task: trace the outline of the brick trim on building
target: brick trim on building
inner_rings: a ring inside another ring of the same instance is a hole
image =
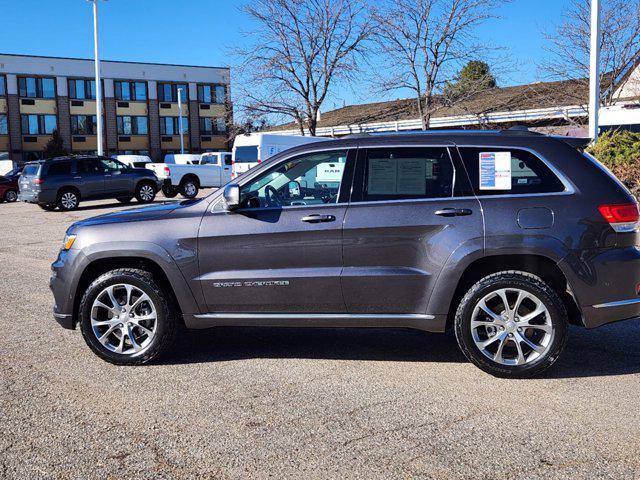
[[[19,100],[18,94],[7,94],[8,123],[10,140],[10,146],[11,150],[10,155],[12,160],[18,162],[22,161],[22,146],[21,123]]]

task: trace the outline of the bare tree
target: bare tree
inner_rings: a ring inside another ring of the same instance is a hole
[[[605,105],[609,105],[615,101],[615,86],[619,87],[627,80],[623,74],[640,59],[640,0],[607,0],[602,3],[601,26],[601,81],[602,89],[601,102]],[[552,53],[552,57],[542,68],[555,79],[574,79],[587,87],[589,80],[590,29],[590,14],[591,4],[590,0],[572,0],[564,15],[564,22],[560,24],[554,33],[546,35],[549,42],[548,50]]]
[[[443,87],[446,81],[453,78],[457,69],[466,61],[471,60],[486,48],[476,42],[473,34],[476,27],[488,19],[495,18],[494,9],[502,0],[389,0],[388,4],[375,14],[377,44],[384,59],[385,70],[391,73],[379,79],[382,89],[386,91],[408,89],[414,92],[423,129],[428,129],[433,111],[439,106],[439,102],[435,102],[435,96]]]
[[[249,46],[238,49],[236,54],[244,60],[238,70],[244,86],[239,96],[241,107],[255,114],[274,115],[291,119],[296,123],[304,136],[306,128],[311,136],[315,136],[320,109],[337,82],[349,78],[358,71],[358,57],[363,53],[364,43],[371,33],[371,23],[365,2],[354,0],[255,0],[243,9],[260,27],[250,35],[254,40]]]

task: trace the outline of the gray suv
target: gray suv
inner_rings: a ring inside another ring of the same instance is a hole
[[[454,329],[460,347],[468,359],[486,372],[505,377],[528,377],[539,373],[554,363],[566,344],[569,324],[590,328],[640,316],[640,229],[638,204],[627,189],[599,163],[564,140],[522,131],[499,132],[436,132],[428,134],[361,136],[301,146],[277,155],[206,198],[116,213],[81,221],[69,227],[61,252],[52,267],[51,287],[55,296],[54,317],[65,329],[79,326],[89,347],[102,358],[115,364],[143,364],[164,353],[181,325],[194,329],[222,326],[370,327],[412,328],[432,332]]]
[[[26,164],[19,179],[19,200],[31,203],[36,203],[45,210],[53,210],[57,207],[61,210],[76,210],[81,201],[114,198],[123,203],[129,203],[134,197],[141,203],[151,203],[160,189],[160,182],[152,171],[142,168],[131,168],[116,160],[104,157],[88,156],[68,156]]]

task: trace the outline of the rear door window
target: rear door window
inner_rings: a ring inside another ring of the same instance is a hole
[[[453,196],[455,171],[447,149],[443,147],[411,148],[396,148],[368,149],[364,155],[364,162],[359,168],[361,179],[359,180],[361,192],[354,192],[354,201],[380,201],[414,199],[448,198]]]
[[[71,175],[72,163],[71,161],[62,161],[60,162],[55,162],[50,164],[47,171],[47,176],[56,176]]]
[[[88,159],[78,160],[78,172],[82,174],[104,174],[104,169],[101,162],[97,159]]]
[[[502,195],[515,195],[562,192],[566,189],[560,180],[543,161],[534,154],[528,151],[519,149],[486,147],[480,148],[460,147],[459,150],[476,194],[481,196]]]

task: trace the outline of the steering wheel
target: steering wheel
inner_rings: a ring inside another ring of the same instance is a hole
[[[271,185],[267,185],[265,188],[265,199],[268,206],[282,206],[282,202],[279,194],[277,190]]]

